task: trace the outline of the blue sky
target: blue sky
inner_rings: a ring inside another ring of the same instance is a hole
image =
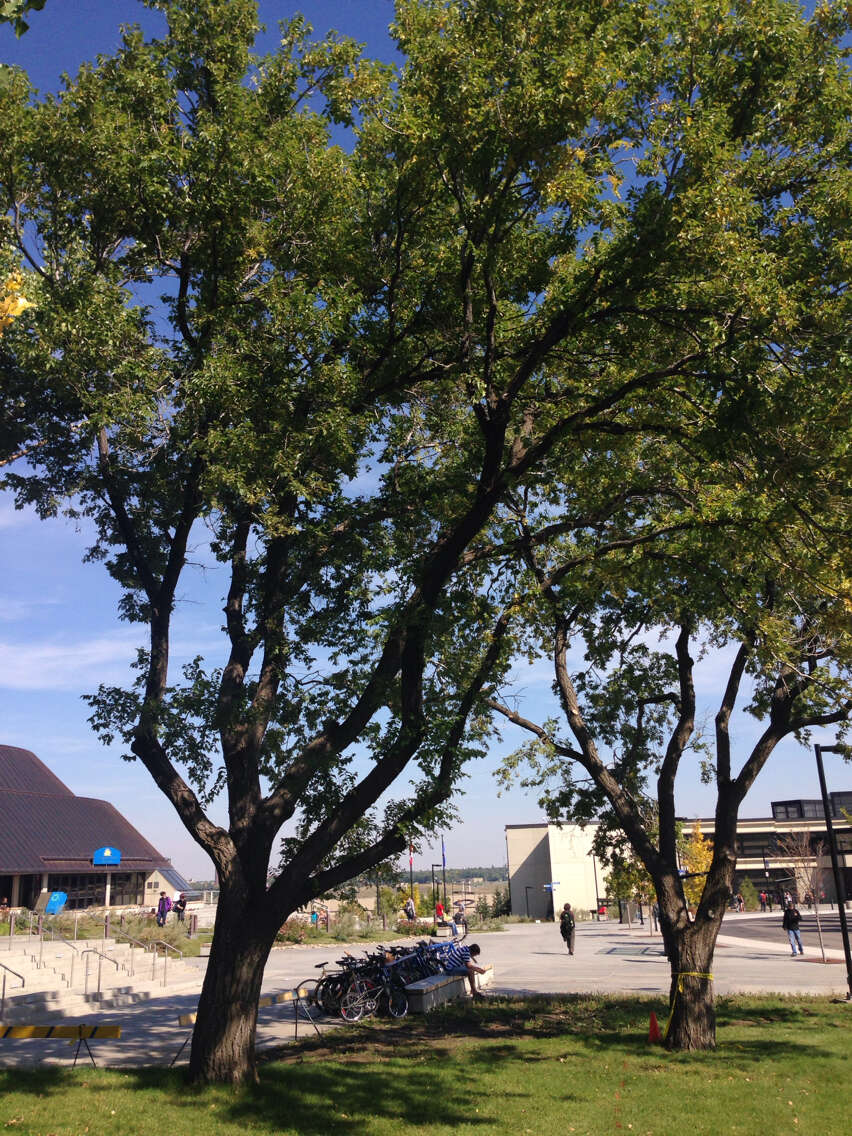
[[[81,695],[94,690],[100,682],[122,682],[140,641],[140,630],[117,620],[118,590],[100,565],[81,563],[88,542],[85,530],[63,518],[41,523],[32,513],[14,511],[10,499],[0,496],[0,742],[32,749],[77,794],[108,799],[184,873],[198,879],[212,875],[208,859],[192,841],[142,766],[121,762],[118,749],[104,749],[91,733]],[[56,90],[62,71],[74,72],[81,62],[118,46],[118,24],[138,21],[153,32],[158,26],[157,15],[128,0],[49,0],[43,12],[32,13],[31,30],[18,42],[9,28],[0,26],[0,61],[23,66],[40,90]],[[533,796],[515,790],[498,799],[493,773],[498,757],[526,739],[508,727],[503,747],[472,767],[460,805],[461,823],[445,836],[450,867],[505,862],[504,825],[543,819]],[[215,571],[195,574],[176,620],[173,657],[175,666],[199,653],[221,662],[220,581]],[[331,27],[365,42],[370,53],[390,60],[395,50],[385,31],[394,11],[389,0],[340,0],[302,4],[301,8],[319,35]],[[790,741],[780,749],[744,804],[743,816],[766,816],[771,799],[819,796],[812,753]],[[525,713],[543,718],[550,710],[550,666],[544,661],[517,673]],[[683,769],[677,807],[686,816],[713,814],[713,790],[700,785],[696,766]],[[710,656],[699,665],[697,678],[702,707],[711,716],[723,684],[724,660]],[[281,3],[261,2],[261,15],[269,29],[260,49],[274,47],[276,22],[297,10]],[[757,733],[756,723],[740,718],[735,737],[741,753]],[[827,771],[831,789],[848,788],[850,774],[837,765]],[[440,860],[440,842],[415,858],[417,868]]]

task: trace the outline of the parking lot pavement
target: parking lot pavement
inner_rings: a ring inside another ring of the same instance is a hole
[[[569,956],[554,923],[511,924],[505,932],[479,935],[482,961],[495,966],[494,994],[575,992],[656,995],[667,998],[671,973],[658,935],[649,935],[647,926],[628,928],[613,922],[578,924],[574,956]],[[714,960],[716,994],[777,992],[845,996],[846,990],[845,966],[791,958],[785,943],[765,943],[736,936],[737,920],[726,920]],[[168,1065],[190,1032],[177,1024],[178,1015],[195,1010],[198,994],[183,992],[174,996],[158,997],[123,1010],[87,1013],[84,1017],[53,1018],[49,1024],[116,1024],[122,1027],[121,1040],[93,1040],[90,1044],[98,1065],[121,1066]],[[345,947],[332,943],[323,947],[299,947],[274,949],[265,970],[263,993],[272,993],[289,988],[317,973],[316,963],[338,959]],[[71,1064],[77,1042],[35,1039],[0,1041],[0,1067],[42,1064]],[[283,1004],[260,1011],[257,1043],[260,1050],[288,1042],[294,1035],[292,1005]],[[299,1022],[299,1037],[312,1031],[309,1023]],[[204,962],[198,961],[200,991]],[[190,1047],[185,1048],[180,1061],[187,1061]],[[84,1048],[77,1060],[89,1062]],[[466,942],[478,941],[473,931]]]

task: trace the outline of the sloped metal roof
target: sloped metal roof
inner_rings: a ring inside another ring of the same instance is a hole
[[[95,868],[91,862],[94,851],[105,845],[115,846],[122,854],[120,871],[148,871],[170,867],[170,862],[152,845],[107,801],[76,796],[29,751],[0,745],[0,874],[55,872],[104,872],[103,867]]]
[[[31,751],[9,745],[0,745],[0,791],[12,791],[73,797],[72,791],[51,772]]]

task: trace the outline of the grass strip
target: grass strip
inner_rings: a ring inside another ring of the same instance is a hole
[[[714,1136],[720,1134],[806,1133],[810,1136],[838,1136],[849,1131],[849,1005],[824,998],[739,997],[718,1000],[718,1050],[703,1054],[672,1054],[647,1042],[649,1012],[663,1013],[660,1000],[578,996],[491,1000],[475,1005],[462,1004],[398,1023],[368,1022],[263,1056],[258,1086],[239,1089],[189,1086],[180,1071],[153,1069],[126,1071],[50,1068],[0,1071],[0,1128],[33,1136],[229,1136],[248,1133],[275,1136],[433,1136],[504,1133],[532,1136],[630,1133],[634,1136]]]

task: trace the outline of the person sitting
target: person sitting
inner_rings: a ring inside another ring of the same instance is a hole
[[[447,947],[445,955],[445,968],[448,974],[464,975],[467,979],[470,987],[472,997],[476,999],[485,997],[476,987],[476,975],[486,973],[486,969],[478,966],[474,960],[480,953],[480,947],[475,943],[467,947],[452,943]]]

